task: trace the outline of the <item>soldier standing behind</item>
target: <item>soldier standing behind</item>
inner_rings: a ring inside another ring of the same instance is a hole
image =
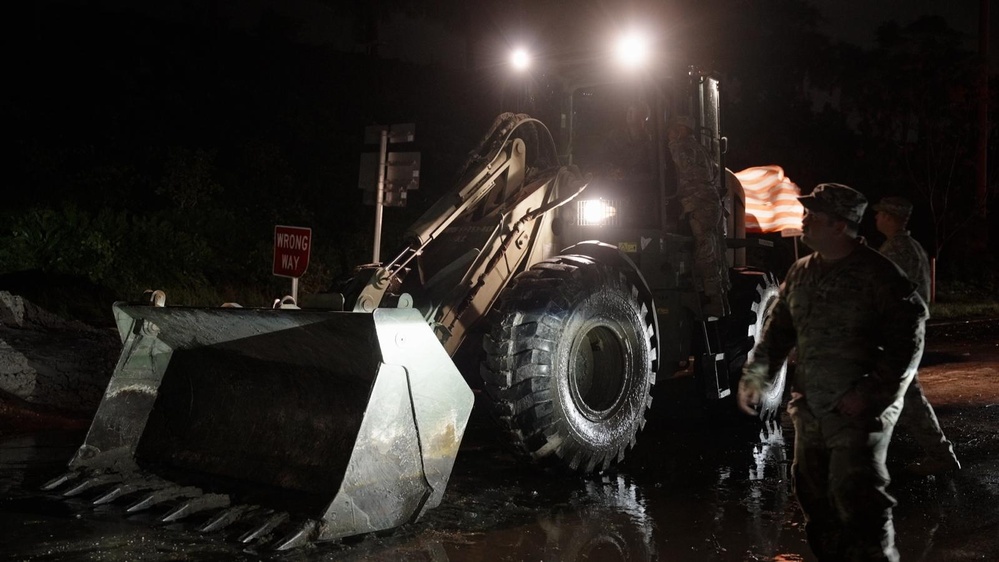
[[[694,122],[690,116],[676,116],[671,121],[667,131],[670,152],[676,168],[677,180],[677,193],[683,212],[688,219],[694,244],[694,274],[704,301],[703,310],[707,315],[721,317],[729,313],[727,294],[730,284],[725,256],[725,234],[721,199],[716,183],[719,172],[718,167],[706,150],[693,135]]]
[[[877,230],[887,237],[879,251],[898,265],[909,279],[917,284],[919,293],[928,304],[930,300],[930,268],[926,253],[918,242],[912,238],[906,227],[912,211],[912,202],[902,197],[886,197],[874,206]],[[932,407],[926,398],[916,375],[905,394],[903,410],[898,424],[910,432],[925,453],[925,457],[908,466],[911,471],[926,475],[959,470],[960,464],[954,452],[952,443],[945,437]]]
[[[805,516],[808,542],[820,561],[871,560],[898,561],[891,514],[896,501],[885,491],[890,478],[885,463],[892,431],[902,408],[903,396],[922,356],[927,310],[915,287],[890,260],[859,242],[856,237],[867,201],[861,193],[841,184],[819,184],[809,196],[799,198],[806,210],[803,222],[803,241],[816,251],[792,264],[739,386],[739,407],[752,414],[763,390],[771,384],[774,372],[796,345],[798,361],[788,410],[795,427],[793,474],[795,494]]]
[[[926,303],[930,303],[930,269],[927,254],[919,243],[911,237],[906,227],[912,211],[912,202],[902,197],[886,197],[872,207],[876,212],[876,226],[879,232],[886,236],[886,240],[878,250],[898,265],[910,280],[916,283],[920,294]]]

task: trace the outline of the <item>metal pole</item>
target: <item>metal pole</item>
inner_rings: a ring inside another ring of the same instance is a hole
[[[296,277],[292,277],[292,291],[291,295],[296,305],[298,304],[298,283],[299,279]]]
[[[926,304],[936,303],[936,289],[937,281],[936,277],[937,269],[937,258],[933,257],[930,261],[930,265],[931,279],[930,288],[929,303]]]
[[[386,169],[388,134],[388,129],[382,129],[380,137],[380,155],[379,160],[378,183],[376,191],[374,236],[373,263],[380,263],[380,258],[381,235],[383,212],[384,192]]]
[[[990,7],[990,0],[980,0],[979,7],[979,40],[980,70],[978,80],[977,115],[976,178],[976,193],[975,202],[980,223],[980,235],[975,242],[980,245],[980,249],[984,251],[987,247],[988,229],[986,225],[987,215],[987,183],[988,141],[989,131],[988,108],[989,93],[988,76],[989,27]]]

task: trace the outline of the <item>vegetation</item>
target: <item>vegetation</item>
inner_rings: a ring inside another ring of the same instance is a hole
[[[999,317],[999,267],[991,259],[982,259],[976,263],[960,262],[963,267],[956,267],[939,279],[936,295],[936,302],[931,305],[931,318],[936,319],[971,318],[976,317]]]
[[[494,116],[480,105],[491,100],[475,87],[483,82],[461,70],[419,67],[299,44],[269,25],[247,32],[206,24],[196,17],[176,22],[62,6],[50,10],[25,20],[47,23],[21,28],[20,46],[35,56],[17,61],[15,88],[3,91],[4,122],[15,146],[6,178],[5,204],[0,210],[0,274],[30,271],[105,287],[118,299],[135,299],[147,288],[165,289],[172,303],[213,306],[229,300],[262,307],[290,291],[290,280],[271,276],[273,233],[275,224],[310,226],[314,237],[310,267],[302,281],[301,291],[325,290],[333,278],[370,259],[373,208],[363,206],[357,175],[365,125],[414,121],[425,168],[421,191],[411,194],[412,208],[387,210],[384,240],[390,253],[401,230],[446,187],[465,154]]]
[[[966,302],[961,302],[935,303],[930,306],[931,321],[980,318],[992,318],[999,317],[999,302],[991,297],[985,297],[989,300]]]

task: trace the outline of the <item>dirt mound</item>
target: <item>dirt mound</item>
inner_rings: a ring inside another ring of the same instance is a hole
[[[26,270],[0,274],[0,290],[20,297],[46,312],[60,317],[78,320],[89,326],[106,327],[114,327],[111,304],[120,298],[109,289],[94,283],[80,276],[54,273],[37,270]]]
[[[36,428],[49,418],[55,426],[65,426],[61,419],[90,417],[97,408],[110,377],[120,349],[120,342],[114,330],[94,328],[78,321],[68,320],[44,310],[18,295],[0,290],[0,419],[4,428],[15,428],[27,423]]]
[[[22,329],[49,329],[87,331],[94,330],[90,326],[75,320],[68,320],[39,307],[19,296],[6,291],[0,291],[0,325]]]

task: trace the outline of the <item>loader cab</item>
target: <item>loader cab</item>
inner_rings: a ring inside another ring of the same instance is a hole
[[[667,154],[663,151],[661,126],[655,116],[659,104],[657,98],[644,91],[612,84],[581,87],[574,90],[568,100],[570,108],[564,137],[568,140],[566,160],[592,179],[586,194],[586,201],[601,200],[610,206],[603,211],[610,216],[596,217],[593,203],[584,204],[580,209],[585,224],[601,221],[608,226],[627,223],[643,228],[657,228],[662,222],[660,202],[665,189],[671,178],[667,178]]]
[[[683,233],[679,205],[674,198],[677,189],[674,163],[668,147],[667,126],[673,115],[688,115],[693,117],[697,127],[695,134],[723,170],[724,138],[720,137],[719,80],[716,75],[689,68],[681,77],[656,81],[648,79],[610,83],[580,83],[568,88],[562,106],[560,155],[563,163],[575,165],[591,178],[590,185],[569,218],[581,227],[625,227],[633,229]],[[717,187],[722,193],[724,174],[719,174]],[[594,232],[592,238],[605,238]]]

